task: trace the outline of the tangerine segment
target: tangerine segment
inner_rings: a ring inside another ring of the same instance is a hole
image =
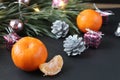
[[[92,30],[97,31],[101,28],[102,24],[102,17],[99,13],[94,10],[90,9],[85,9],[87,10],[83,10],[82,13],[81,11],[77,17],[77,23],[78,27],[82,32],[86,32],[87,27],[88,28]]]
[[[54,58],[53,56],[53,60],[52,58],[48,63],[44,63],[39,66],[40,70],[46,75],[52,76],[58,74],[61,70],[63,66],[63,60],[62,56],[58,55],[57,54]]]
[[[12,50],[12,55],[11,53],[12,59],[13,61],[16,66],[21,69],[25,71],[32,71],[38,69],[40,64],[44,63],[46,60],[48,55],[46,47],[39,39],[31,37],[24,37],[22,38],[17,42],[13,45]]]

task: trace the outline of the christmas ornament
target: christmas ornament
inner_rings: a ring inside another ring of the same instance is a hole
[[[57,8],[64,9],[68,2],[68,0],[53,0],[52,2],[52,6],[53,8]]]
[[[118,24],[117,30],[115,31],[115,35],[119,37],[120,37],[120,21]]]
[[[95,7],[96,11],[97,12],[101,14],[103,22],[103,24],[106,24],[108,22],[108,18],[110,15],[114,15],[114,13],[113,12],[109,10],[108,12],[108,10],[104,11],[100,10],[95,4],[92,5]]]
[[[74,56],[82,54],[80,53],[82,52],[86,49],[85,42],[84,42],[82,37],[78,37],[78,35],[77,35],[70,36],[72,35],[69,36],[65,39],[63,43],[65,44],[63,44],[64,50],[67,54],[69,56]]]
[[[87,29],[88,33],[87,31],[84,35],[84,40],[87,46],[90,47],[97,48],[101,42],[102,34],[103,36],[102,32],[96,32],[89,29]]]
[[[69,25],[63,21],[59,20],[55,20],[57,21],[53,22],[53,25],[51,26],[52,30],[51,32],[56,35],[57,38],[64,37],[66,36],[69,30]]]
[[[102,18],[103,24],[107,24],[109,19],[107,15],[101,14]]]
[[[14,43],[20,39],[20,36],[15,33],[16,32],[12,32],[8,34],[3,36],[4,40],[5,38],[6,43],[6,47],[9,49],[11,49]]]
[[[11,20],[9,24],[12,29],[16,32],[19,32],[23,30],[23,24],[21,20],[15,19],[13,20]]]
[[[30,2],[30,0],[18,0],[19,3],[23,3],[28,5]]]

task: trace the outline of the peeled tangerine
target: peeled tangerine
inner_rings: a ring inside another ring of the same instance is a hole
[[[58,55],[57,54],[54,58],[53,56],[53,60],[52,58],[48,63],[44,63],[39,66],[40,70],[46,75],[51,76],[58,74],[61,70],[63,66],[63,60],[62,56]]]

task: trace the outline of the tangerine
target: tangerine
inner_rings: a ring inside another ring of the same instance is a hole
[[[17,67],[25,71],[33,71],[37,69],[39,69],[39,65],[45,62],[48,56],[47,50],[46,46],[42,43],[43,42],[39,40],[39,39],[31,37],[24,37],[22,38],[14,44],[12,48],[11,55],[13,62],[16,66]]]
[[[39,67],[39,68],[45,75],[52,76],[58,74],[61,70],[63,66],[63,60],[62,56],[58,55],[57,55],[53,57],[49,62],[41,64]]]
[[[91,29],[92,30],[96,31],[100,30],[100,29],[102,25],[102,17],[99,13],[94,10],[90,9],[85,9],[87,10],[84,10],[78,14],[77,19],[77,25],[79,29],[79,30],[85,33],[87,28]]]

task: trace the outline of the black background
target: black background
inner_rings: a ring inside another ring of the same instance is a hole
[[[68,57],[64,51],[63,50],[63,40],[65,39],[58,39],[58,40],[50,38],[45,36],[43,37],[39,37],[39,39],[43,41],[45,44],[47,48],[49,53],[47,62],[48,61],[54,56],[58,54],[62,55],[62,56],[64,60],[64,65],[61,72],[57,75],[52,77],[43,77],[43,73],[38,70],[39,71],[31,72],[25,72],[17,68],[16,68],[11,59],[11,54],[4,46],[4,45],[0,47],[0,79],[3,80],[120,80],[120,38],[116,37],[114,34],[115,31],[118,25],[118,22],[120,22],[120,9],[110,9],[116,14],[112,16],[109,16],[109,20],[108,24],[104,25],[103,25],[101,30],[104,34],[102,41],[100,45],[97,49],[88,48],[82,55],[74,57]],[[106,10],[108,10],[107,8]]]

